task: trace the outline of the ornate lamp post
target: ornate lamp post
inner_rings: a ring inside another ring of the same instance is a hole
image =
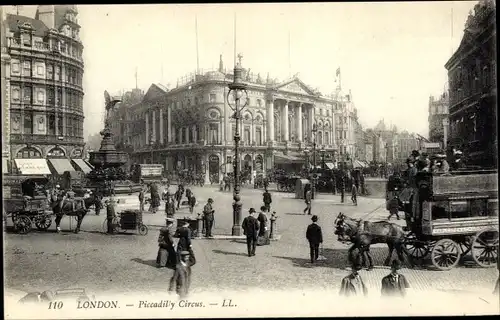
[[[153,131],[151,130],[149,134],[149,142],[150,152],[151,164],[153,164],[154,163],[153,158],[154,154],[153,153],[153,148],[154,144],[153,139]]]
[[[317,166],[316,161],[316,135],[318,130],[317,129],[317,125],[315,124],[313,124],[312,132],[313,138],[313,168],[315,171]],[[311,191],[313,200],[315,198],[316,184],[317,181],[316,174],[313,174],[312,189]]]
[[[305,168],[307,171],[308,173],[309,171],[309,152],[311,152],[307,149],[306,149],[303,151],[305,155],[305,159],[306,163],[305,164]]]
[[[240,172],[239,149],[240,136],[239,131],[241,116],[241,111],[248,105],[248,95],[246,89],[246,85],[242,81],[242,69],[241,62],[242,54],[238,55],[239,60],[234,69],[234,75],[233,82],[228,85],[229,90],[226,98],[229,106],[234,112],[233,118],[235,119],[236,125],[234,139],[235,146],[234,147],[235,158],[234,165],[234,190],[233,197],[234,201],[233,206],[233,220],[232,235],[237,236],[241,235],[241,210],[242,206],[240,194]],[[234,105],[231,105],[229,97],[232,92],[234,96]],[[242,99],[244,95],[244,103],[242,104]]]

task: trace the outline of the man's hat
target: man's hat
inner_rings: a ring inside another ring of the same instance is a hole
[[[394,269],[398,270],[401,269],[401,262],[398,260],[393,260],[391,264],[391,268]]]
[[[318,216],[317,215],[313,215],[311,219],[313,222],[317,222],[318,220]]]
[[[57,186],[56,184],[56,188],[60,188],[60,187],[59,183]]]
[[[210,198],[209,197],[208,202],[213,202],[213,200],[214,199]]]
[[[185,256],[190,255],[190,252],[188,251],[181,251],[180,254],[181,256]]]
[[[186,221],[183,223],[183,227],[189,227],[190,225],[188,221]]]
[[[175,220],[173,218],[167,217],[166,220],[167,223],[171,222],[172,224]]]
[[[254,213],[257,211],[253,208],[250,208],[249,211],[249,213]]]
[[[359,262],[355,262],[354,264],[353,262],[352,269],[353,270],[358,271],[362,270],[362,264]]]

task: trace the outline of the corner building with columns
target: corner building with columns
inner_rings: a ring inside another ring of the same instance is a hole
[[[177,87],[170,90],[160,85],[153,84],[146,93],[141,102],[135,105],[118,107],[111,122],[127,121],[126,137],[120,141],[133,149],[132,161],[136,163],[162,163],[168,172],[188,169],[196,173],[205,172],[206,182],[214,174],[219,179],[226,173],[232,172],[234,157],[234,139],[236,124],[233,115],[234,100],[231,93],[228,103],[228,84],[233,81],[233,74],[224,71],[221,60],[218,70],[197,73],[185,77],[178,82]],[[348,100],[327,98],[305,84],[296,76],[281,83],[268,77],[264,81],[260,75],[253,75],[243,68],[243,79],[247,86],[248,102],[241,114],[240,137],[240,155],[241,167],[263,173],[270,169],[284,165],[295,164],[300,167],[306,163],[306,148],[312,164],[313,139],[317,141],[317,164],[321,162],[320,150],[324,150],[325,157],[332,160],[337,149],[337,135],[344,137],[353,135],[337,132],[335,126],[335,114],[344,114],[347,107]],[[314,138],[312,129],[314,124],[318,127]],[[354,141],[347,143],[354,148]]]

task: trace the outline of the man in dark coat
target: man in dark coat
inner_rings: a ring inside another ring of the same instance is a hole
[[[95,213],[97,216],[100,215],[100,211],[101,211],[103,206],[102,203],[102,195],[98,194],[96,194],[95,211]]]
[[[115,213],[114,200],[106,200],[106,204],[107,222],[107,233],[109,234],[113,234],[114,232],[113,220],[115,217]]]
[[[341,199],[341,203],[344,203],[345,191],[345,181],[346,179],[344,174],[343,173],[340,179],[340,187]]]
[[[189,228],[189,224],[186,220],[182,226],[177,229],[176,234],[176,235],[179,239],[177,245],[177,261],[181,261],[181,252],[186,251],[190,252],[189,260],[191,266],[195,264],[195,258],[194,253],[192,249],[191,238],[191,229]]]
[[[159,248],[156,261],[157,268],[167,267],[168,268],[172,268],[176,265],[177,257],[174,246],[173,231],[173,225],[174,219],[170,218],[166,218],[166,227],[161,228],[158,240],[158,244]]]
[[[322,231],[321,227],[317,224],[318,219],[317,215],[313,215],[311,219],[312,219],[312,223],[308,226],[306,233],[306,238],[309,242],[310,250],[310,255],[311,263],[313,263],[318,260],[319,254],[319,247],[322,242],[323,242]]]
[[[381,293],[383,297],[405,297],[406,293],[406,289],[410,287],[408,282],[403,275],[398,273],[398,271],[401,267],[400,260],[393,260],[391,266],[391,273],[382,279],[382,286]]]
[[[336,193],[336,185],[335,185],[336,183],[334,177],[332,177],[331,179],[330,177],[329,184],[330,190],[331,190],[333,195],[337,194]]]
[[[189,200],[192,194],[192,192],[190,188],[187,188],[185,192],[186,197],[189,202]]]
[[[189,260],[190,253],[187,251],[182,251],[180,254],[181,258],[179,262],[177,263],[174,274],[170,280],[169,291],[171,292],[175,290],[181,299],[186,297],[189,292],[191,280],[191,266]]]
[[[165,203],[165,210],[167,217],[173,218],[175,214],[175,206],[174,199],[170,198],[172,197],[167,197],[167,199]]]
[[[180,205],[184,191],[184,188],[182,184],[180,185],[179,185],[177,190],[175,194],[175,199],[177,203],[177,211],[180,207]]]
[[[196,205],[196,198],[194,194],[192,192],[190,196],[188,199],[189,210],[191,214],[192,214],[194,210],[194,206]]]
[[[265,208],[266,206],[267,212],[270,212],[271,209],[272,197],[267,188],[265,188],[265,190],[263,194],[263,201]]]
[[[399,215],[399,211],[400,201],[398,196],[396,195],[391,199],[390,198],[388,206],[389,210],[389,214],[390,213],[387,219],[388,220],[390,220],[393,215],[396,215],[398,221],[400,219]]]
[[[357,188],[355,184],[356,183],[352,183],[351,190],[351,199],[354,205],[357,206]]]
[[[253,215],[255,212],[255,208],[249,208],[249,215],[243,220],[242,224],[242,228],[246,237],[247,248],[249,257],[255,256],[256,244],[258,238],[259,224],[257,220]]]
[[[310,185],[307,185],[306,187],[307,189],[305,193],[305,201],[306,207],[303,211],[305,215],[306,213],[311,216],[312,202],[312,193]]]
[[[342,296],[349,297],[362,295],[367,296],[367,288],[358,272],[363,268],[361,264],[358,256],[353,264],[351,274],[342,279],[340,293],[338,293]]]
[[[213,202],[213,198],[209,198],[207,203],[204,207],[203,213],[203,217],[205,222],[205,236],[208,237],[212,237],[212,229],[214,221],[214,211],[212,206]]]

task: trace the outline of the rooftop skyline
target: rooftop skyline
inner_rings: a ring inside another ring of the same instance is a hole
[[[138,87],[146,91],[152,83],[161,83],[171,88],[176,86],[177,79],[197,69],[195,18],[197,18],[199,63],[200,69],[217,68],[222,53],[225,68],[230,69],[234,66],[234,15],[237,15],[236,52],[243,54],[243,66],[253,73],[283,80],[299,72],[299,78],[312,88],[318,88],[324,96],[333,93],[337,85],[335,78],[337,68],[341,69],[342,89],[347,93],[350,88],[362,127],[373,127],[383,118],[386,124],[394,124],[401,130],[407,130],[427,136],[427,113],[430,94],[439,96],[447,86],[447,75],[444,65],[460,42],[468,13],[478,1],[450,1],[444,2],[361,3],[229,4],[190,5],[186,4],[158,5],[78,5],[85,62],[84,85],[85,137],[102,129],[102,115],[104,111],[103,90],[116,94],[135,88],[137,68]],[[34,17],[36,6],[24,6],[19,9],[19,14]],[[8,13],[16,13],[15,7],[8,7]]]

